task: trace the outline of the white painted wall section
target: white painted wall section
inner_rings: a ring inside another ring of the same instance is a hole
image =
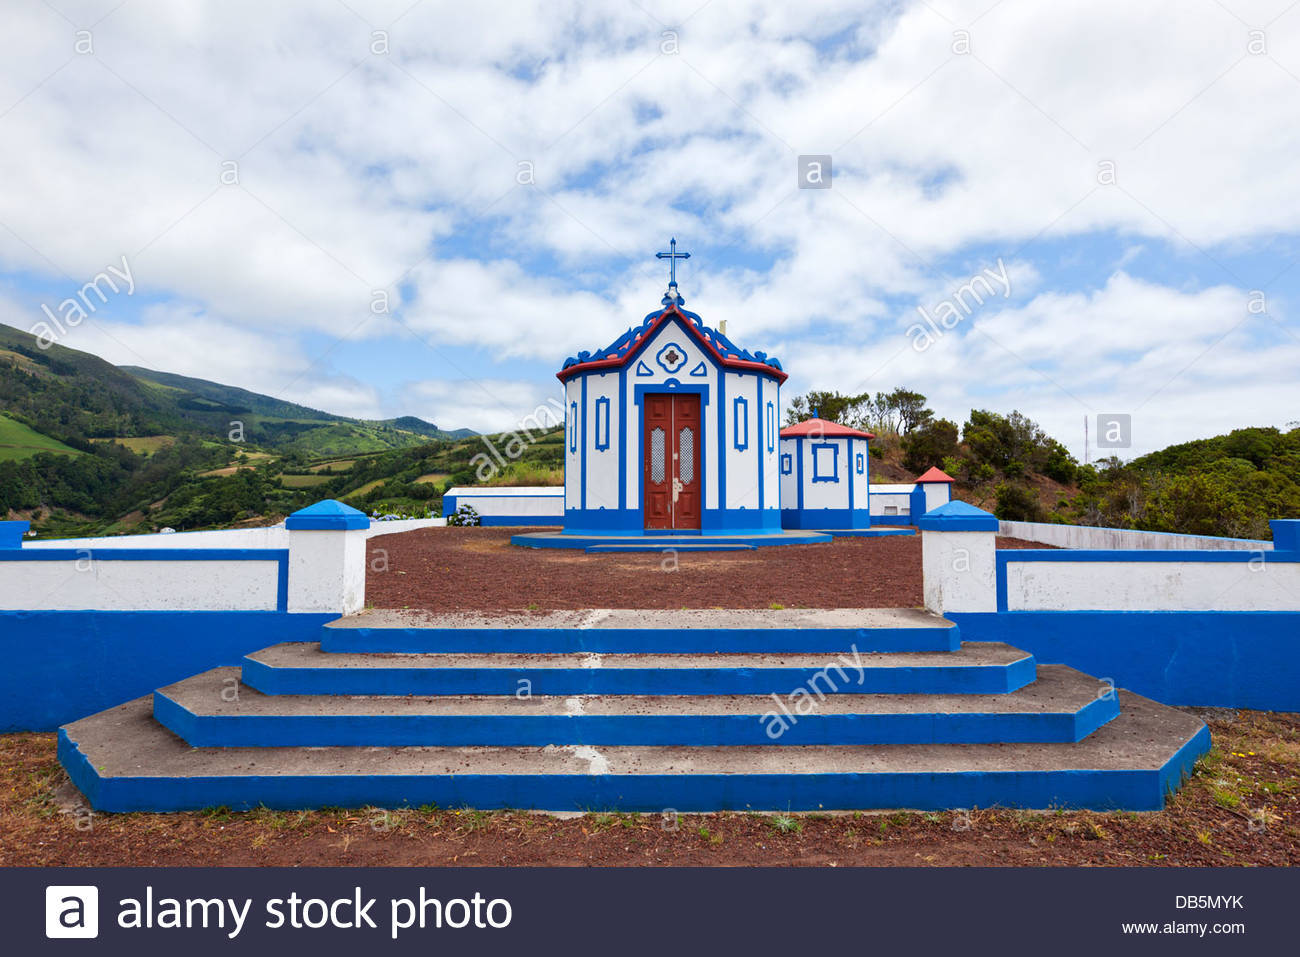
[[[456,506],[468,505],[475,509],[481,517],[512,517],[563,518],[565,504],[565,488],[559,487],[458,487],[448,489],[446,496],[455,498]],[[388,523],[378,523],[370,529],[381,528]]]
[[[348,530],[293,530],[289,557],[288,612],[329,612],[352,615],[364,608],[368,529]]]
[[[114,536],[92,538],[25,540],[22,546],[24,550],[72,548],[128,548],[135,549],[180,548],[184,549],[201,548],[288,548],[290,532],[281,525],[255,528]]]
[[[1272,550],[1273,544],[1267,541],[1165,533],[1135,530],[1048,523],[1036,523],[1001,521],[999,535],[1050,545],[1061,548],[1109,550],[1147,549],[1252,550]]]
[[[1006,562],[1007,610],[1014,611],[1096,610],[1101,611],[1300,611],[1300,562],[1267,561],[1262,551],[1256,561],[1154,561]]]
[[[925,608],[940,614],[955,612],[993,612],[997,610],[996,584],[995,536],[992,532],[974,531],[943,531],[923,530],[921,534]]]
[[[83,556],[66,560],[0,561],[0,610],[105,611],[155,610],[236,611],[277,610],[279,567],[278,561],[134,560],[97,559],[90,550]]]
[[[910,513],[910,494],[914,487],[912,484],[872,484],[870,490],[870,513],[873,518],[882,518],[882,524],[888,524],[891,520],[906,521]]]

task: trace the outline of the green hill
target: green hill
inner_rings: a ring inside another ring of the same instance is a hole
[[[280,515],[322,497],[312,488],[326,483],[279,478],[284,471],[307,470],[318,463],[428,445],[432,441],[464,441],[470,430],[445,431],[414,416],[378,421],[352,419],[224,384],[136,367],[116,367],[94,355],[57,345],[42,350],[29,333],[0,324],[0,517],[15,514],[33,519],[34,527],[45,534],[93,534],[162,527],[212,527]]]
[[[48,436],[43,435],[24,424],[12,419],[5,415],[0,415],[0,461],[25,459],[39,452],[52,452],[64,454],[77,454],[76,450]]]
[[[221,432],[229,431],[231,422],[241,422],[246,441],[285,452],[297,452],[316,457],[329,457],[411,446],[433,439],[453,438],[475,433],[467,430],[449,433],[412,415],[390,420],[358,420],[325,412],[240,388],[194,378],[132,366],[122,366],[122,370],[148,384],[166,388],[182,413]]]

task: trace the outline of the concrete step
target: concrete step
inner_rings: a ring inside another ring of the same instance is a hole
[[[325,652],[315,643],[284,643],[252,653],[243,659],[242,682],[265,694],[378,695],[789,695],[801,688],[821,694],[979,694],[1011,692],[1035,680],[1034,656],[1001,643],[966,643],[958,651],[879,654],[611,654],[580,653],[548,654],[362,654]]]
[[[702,609],[673,611],[604,609],[591,611],[562,611],[538,614],[492,615],[375,609],[325,624],[321,639],[322,649],[332,652],[451,653],[491,651],[508,652],[686,653],[697,652],[806,652],[845,653],[855,646],[861,652],[955,651],[960,645],[956,624],[920,609]]]
[[[94,808],[105,811],[170,811],[223,805],[238,809],[425,805],[530,808],[560,811],[614,809],[627,811],[808,810],[887,808],[937,809],[1001,806],[1157,810],[1209,746],[1209,732],[1197,717],[1121,691],[1121,715],[1078,743],[965,744],[757,747],[595,747],[495,748],[467,747],[193,748],[153,720],[151,698],[146,697],[64,726],[59,737],[59,759]]]
[[[555,745],[671,745],[706,746],[1079,741],[1119,714],[1116,696],[1098,697],[1102,687],[1095,679],[1062,665],[1039,667],[1037,680],[1016,692],[998,695],[895,695],[839,694],[795,700],[770,696],[531,696],[356,697],[331,695],[266,695],[238,683],[238,668],[218,668],[156,691],[153,706],[154,718],[195,747],[473,745],[513,747]]]

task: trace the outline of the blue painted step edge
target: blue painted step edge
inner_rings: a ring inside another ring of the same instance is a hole
[[[751,544],[731,543],[709,544],[694,544],[687,543],[668,546],[653,544],[623,544],[589,545],[584,548],[585,553],[589,554],[661,552],[670,548],[682,552],[704,552],[708,551],[723,552],[756,550],[756,546]]]
[[[156,720],[194,747],[466,746],[528,747],[552,745],[739,746],[790,745],[855,745],[1030,742],[1035,743],[1076,743],[1119,715],[1118,699],[1095,699],[1077,712],[1034,713],[890,714],[807,714],[790,723],[772,700],[769,714],[723,715],[470,715],[466,716],[250,715],[197,715],[161,692],[154,692],[153,711]]]
[[[1196,759],[1210,748],[1209,730],[1203,726],[1159,769],[1115,771],[1087,770],[923,773],[591,775],[268,775],[177,777],[124,776],[102,777],[60,728],[57,755],[74,783],[96,810],[114,812],[193,810],[220,805],[243,811],[261,806],[277,809],[378,806],[383,807],[422,806],[535,809],[558,811],[614,810],[659,813],[665,806],[692,813],[725,810],[807,811],[864,808],[913,808],[923,810],[972,807],[1077,808],[1100,810],[1160,810],[1169,795],[1190,775]]]
[[[854,629],[841,628],[775,629],[696,629],[456,628],[322,627],[320,645],[322,651],[338,653],[480,653],[488,650],[504,653],[697,653],[728,652],[843,653],[855,646],[862,653],[957,651],[962,643],[958,626],[943,628],[910,628]]]
[[[246,656],[242,668],[242,682],[265,694],[331,695],[514,695],[525,686],[531,695],[785,695],[800,687],[827,687],[824,668],[544,668],[439,668],[435,667],[365,668],[314,668],[272,667]],[[860,685],[851,669],[848,683],[839,682],[832,693],[960,694],[1007,693],[1025,686],[1036,678],[1036,661],[1031,655],[1005,665],[867,669]]]

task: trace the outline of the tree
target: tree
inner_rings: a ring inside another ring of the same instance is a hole
[[[953,456],[957,449],[959,429],[955,423],[945,419],[930,420],[906,436],[902,442],[904,467],[915,473],[920,473],[932,466],[938,466],[947,458]]]
[[[795,424],[812,416],[814,409],[821,418],[881,435],[907,435],[931,421],[934,414],[926,405],[926,398],[923,394],[899,387],[888,393],[844,395],[834,391],[815,390],[792,400],[786,419],[786,425]]]
[[[889,407],[896,412],[899,424],[898,433],[906,437],[916,429],[925,425],[933,419],[933,412],[926,407],[926,397],[922,394],[901,388],[897,388],[885,398]]]
[[[933,418],[933,412],[926,407],[926,397],[922,394],[899,387],[888,393],[880,392],[873,397],[864,393],[860,406],[860,426],[879,435],[907,435]]]
[[[1006,474],[1015,476],[1024,474],[1027,470],[1042,471],[1059,444],[1047,436],[1037,424],[1016,410],[1005,416],[986,410],[973,410],[963,428],[963,439],[977,461],[985,463]]]
[[[793,425],[816,416],[826,420],[852,426],[852,420],[856,418],[856,408],[866,397],[865,395],[853,396],[846,396],[834,391],[815,390],[801,396],[797,396],[792,400],[786,416],[786,425]]]
[[[1052,479],[1063,484],[1069,484],[1075,481],[1078,476],[1079,468],[1078,463],[1065,447],[1055,440],[1051,438],[1046,460],[1043,466],[1043,473]]]

